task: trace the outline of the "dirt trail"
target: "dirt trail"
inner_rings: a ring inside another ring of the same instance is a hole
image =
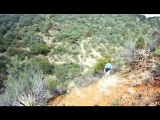
[[[103,77],[102,79],[95,83],[87,87],[78,89],[78,88],[73,89],[70,93],[64,96],[60,96],[56,98],[53,102],[49,103],[52,105],[57,105],[74,106],[87,106],[100,105],[104,105],[104,106],[108,105],[112,105],[112,101],[120,96],[126,91],[127,87],[128,86],[124,87],[122,85],[123,83],[123,85],[128,83],[127,80],[121,78],[114,75],[115,76],[110,76],[107,80]],[[121,88],[123,87],[123,89]]]
[[[145,105],[151,106],[155,106],[155,96],[160,93],[160,89],[159,87],[155,87],[148,85],[143,85],[132,87],[130,84],[131,81],[128,80],[119,76],[113,75],[106,80],[104,77],[97,82],[87,87],[81,88],[76,88],[67,94],[62,96],[60,96],[54,99],[49,102],[49,105],[54,106],[147,106]],[[159,98],[156,98],[158,101],[159,102]]]

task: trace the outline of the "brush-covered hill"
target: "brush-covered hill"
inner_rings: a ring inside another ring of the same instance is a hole
[[[160,42],[159,40],[160,18],[156,17],[150,18],[146,18],[145,16],[136,14],[46,14],[48,15],[40,14],[4,14],[0,16],[0,86],[1,90],[0,101],[0,105],[48,105],[47,101],[53,97],[66,94],[70,90],[69,85],[73,84],[79,88],[85,87],[99,81],[103,76],[103,70],[105,63],[109,60],[111,60],[113,65],[113,70],[111,74],[115,75],[126,70],[133,70],[130,65],[135,57],[132,51],[138,50],[142,51],[143,50],[149,49],[150,57],[156,57],[154,62],[158,59]],[[145,54],[139,53],[143,56]]]

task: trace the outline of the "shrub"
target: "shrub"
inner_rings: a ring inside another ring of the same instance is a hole
[[[14,101],[12,105],[15,106],[36,106],[36,97],[34,95],[30,94],[27,95],[25,94],[22,95],[21,94],[15,102]]]
[[[17,43],[19,47],[25,48],[26,46],[27,48],[27,43],[23,40],[22,40]]]
[[[67,52],[66,48],[65,48],[62,46],[58,46],[54,48],[53,49],[53,54],[63,54]]]
[[[56,37],[59,41],[63,41],[66,42],[66,41],[71,44],[72,44],[76,43],[81,36],[81,32],[77,30],[68,30],[66,31],[62,31],[58,33],[55,35]]]
[[[12,47],[8,47],[7,52],[6,50],[7,55],[11,56],[15,56],[13,55],[17,54],[18,50],[16,47],[10,46]]]
[[[18,58],[21,60],[24,60],[26,56],[27,57],[31,57],[32,55],[33,54],[28,51],[24,50],[20,50],[19,52],[18,50],[17,56],[18,54]]]
[[[44,44],[37,44],[39,45],[35,45],[31,47],[31,51],[35,54],[43,54],[46,55],[49,51],[50,53],[50,50],[48,46]]]
[[[18,58],[21,58],[19,59],[24,60],[27,55],[28,57],[33,53],[30,53],[30,52],[26,50],[22,50],[15,47],[9,47],[7,50],[7,55],[12,56],[16,56],[17,54]]]
[[[152,56],[156,56],[160,55],[160,49],[157,49],[151,53]]]
[[[41,69],[42,69],[45,74],[49,74],[53,73],[54,66],[49,62],[47,58],[43,57],[41,57],[37,56],[39,57],[34,57],[30,59],[29,60],[26,64],[26,66],[32,66],[35,67],[33,66],[38,67]]]
[[[6,48],[4,46],[0,45],[0,53],[2,53],[6,51]]]
[[[86,37],[91,37],[93,33],[91,29],[89,29],[85,34]]]
[[[5,63],[2,61],[0,61],[0,73],[3,72],[3,68],[5,67]],[[2,70],[2,71],[1,72],[1,70]]]
[[[111,61],[111,57],[106,57],[104,58],[100,58],[96,60],[96,63],[93,67],[95,73],[99,73],[97,72],[104,70],[105,65],[110,59]]]
[[[52,79],[48,79],[46,82],[47,85],[49,90],[52,91],[54,91],[57,85],[57,81]]]
[[[4,94],[0,95],[0,105],[5,106],[10,106],[14,105],[19,106],[31,106],[36,105],[40,106],[47,105],[47,102],[48,100],[51,96],[50,91],[48,90],[46,85],[43,79],[43,72],[41,69],[37,68],[29,67],[31,68],[26,68],[23,70],[19,70],[17,73],[17,77],[13,76],[13,74],[9,74],[8,79],[6,82],[6,89]],[[8,73],[12,73],[13,69],[9,69],[10,72]],[[14,67],[16,67],[15,65]]]
[[[139,37],[137,41],[136,40],[136,45],[134,46],[138,49],[141,49],[146,47],[144,38],[143,37]]]
[[[122,102],[120,100],[122,99],[115,99],[112,101],[112,105],[115,106],[120,106],[120,102]]]
[[[60,79],[60,81],[64,82],[65,80],[72,79],[79,75],[80,75],[80,66],[77,64],[70,63],[68,64],[64,64],[56,67],[55,72],[56,77],[59,79]]]
[[[37,34],[32,31],[28,31],[30,32],[25,32],[24,38],[23,39],[24,43],[30,46],[40,44],[45,44],[45,43],[42,36]]]
[[[0,94],[4,92],[5,85],[4,87],[4,81],[7,80],[7,74],[8,76],[7,67],[6,65],[9,63],[9,58],[8,58],[5,56],[0,56]]]
[[[153,52],[157,49],[156,48],[153,42],[151,43],[152,42],[149,43],[148,41],[147,46],[147,48],[151,51],[149,52]]]

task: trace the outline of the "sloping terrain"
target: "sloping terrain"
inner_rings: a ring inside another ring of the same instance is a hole
[[[87,87],[78,89],[78,88],[73,89],[71,92],[65,95],[57,97],[51,100],[49,104],[55,106],[137,106],[147,106],[145,105],[154,106],[159,105],[160,101],[159,97],[158,96],[160,93],[160,88],[156,86],[153,87],[151,84],[144,84],[136,86],[132,86],[130,81],[126,79],[119,76],[113,75],[106,80],[107,79],[103,78],[97,82]]]
[[[35,14],[5,14],[0,16],[0,106],[11,106],[15,105],[28,106],[39,106],[48,105],[48,100],[50,105],[74,105],[125,105],[159,105],[155,101],[159,101],[159,94],[160,62],[160,20],[158,17],[148,18],[142,15],[134,14],[98,14],[94,15],[88,14],[47,14],[43,15]],[[103,71],[105,64],[109,61],[111,61],[113,68],[113,73],[106,81],[103,75]],[[151,58],[156,56],[155,60],[148,63],[147,59]],[[159,66],[158,69],[154,68],[155,63]]]
[[[145,71],[141,68],[138,67],[138,69],[133,71],[128,70],[120,72],[119,74],[115,74],[111,75],[107,78],[103,77],[98,81],[86,87],[80,88],[75,87],[72,91],[65,95],[64,95],[51,99],[49,103],[51,105],[62,106],[60,105],[69,106],[155,106],[160,105],[160,82],[159,71],[156,77],[154,74],[151,74],[152,69],[155,69],[154,64],[154,63],[148,61],[147,63],[146,61],[146,67]],[[159,70],[158,66],[157,65],[156,69]],[[160,62],[155,58],[157,61],[155,62]],[[151,68],[149,67],[152,66]]]

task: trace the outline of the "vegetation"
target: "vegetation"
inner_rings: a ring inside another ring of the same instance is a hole
[[[100,71],[103,71],[104,69],[105,64],[109,61],[111,61],[111,58],[109,57],[105,57],[107,58],[101,58],[97,59],[96,63],[93,68],[96,73]]]
[[[136,42],[136,46],[134,46],[138,49],[142,49],[145,48],[145,44],[146,45],[143,37],[142,37],[138,38],[138,40]]]
[[[35,57],[33,57],[27,61],[27,63],[22,64],[26,67],[38,67],[43,70],[44,73],[47,74],[45,73],[49,74],[53,73],[54,67],[54,65],[53,65],[49,62],[47,58],[39,56]]]
[[[153,57],[154,56],[159,56],[160,54],[160,49],[156,49],[155,51],[151,53]]]
[[[39,44],[31,47],[31,53],[32,51],[35,55],[40,54],[46,55],[49,51],[50,53],[50,50],[48,46],[44,44]]]
[[[104,69],[104,65],[110,60],[118,69],[115,71],[121,71],[122,66],[126,63],[130,63],[133,58],[132,49],[140,49],[149,48],[151,51],[153,56],[158,56],[160,52],[159,49],[159,33],[154,31],[160,31],[160,20],[157,18],[146,18],[145,16],[136,14],[94,14],[96,15],[88,14],[51,14],[47,15],[39,14],[2,14],[0,18],[0,86],[2,90],[2,83],[4,89],[0,97],[0,104],[3,105],[47,105],[46,101],[49,97],[44,98],[45,95],[54,94],[55,90],[59,91],[63,91],[62,88],[67,87],[68,83],[73,81],[83,86],[83,84],[90,84],[94,81],[93,77],[100,77],[100,73]],[[55,76],[52,78],[48,77],[50,76]]]
[[[62,82],[66,80],[70,80],[75,78],[76,77],[80,75],[80,66],[77,64],[70,63],[66,64],[63,64],[59,66],[58,65],[55,71],[55,74],[57,78],[58,79]]]
[[[46,85],[43,79],[43,71],[37,67],[37,68],[30,67],[28,68],[26,67],[22,69],[24,70],[20,70],[18,69],[22,66],[19,65],[18,67],[18,60],[15,60],[18,58],[14,58],[13,60],[12,58],[12,68],[11,66],[7,66],[10,67],[9,72],[8,79],[6,82],[6,88],[5,93],[0,96],[1,97],[1,101],[0,104],[3,105],[14,105],[15,102],[21,101],[21,96],[25,97],[24,96],[24,95],[28,96],[32,95],[35,96],[31,99],[34,99],[36,104],[33,105],[46,105],[47,98],[48,100],[50,96],[51,95],[47,89]],[[25,102],[28,102],[29,100],[30,99],[25,99]],[[20,74],[18,74],[14,73],[16,72]]]

